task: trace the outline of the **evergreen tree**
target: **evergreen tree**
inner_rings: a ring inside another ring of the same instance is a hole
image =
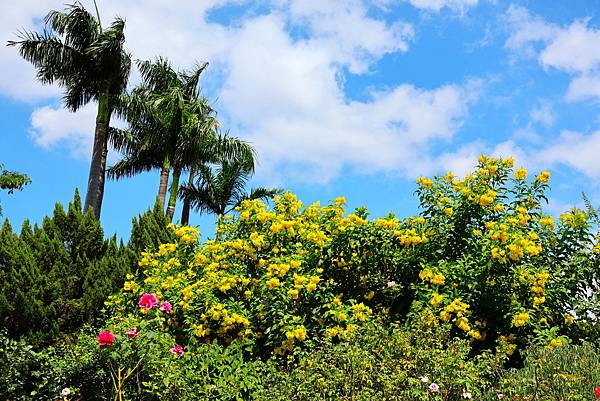
[[[45,217],[40,225],[31,226],[28,220],[24,221],[20,235],[14,233],[7,219],[0,232],[0,329],[4,328],[12,338],[27,337],[28,341],[37,344],[51,343],[75,332],[85,323],[94,323],[107,297],[121,288],[127,273],[136,269],[140,253],[161,243],[174,241],[174,234],[168,227],[169,222],[158,201],[153,209],[133,219],[132,232],[129,243],[125,245],[114,236],[105,240],[103,229],[91,210],[83,213],[80,195],[77,190],[66,211],[62,205],[57,203],[52,216]]]

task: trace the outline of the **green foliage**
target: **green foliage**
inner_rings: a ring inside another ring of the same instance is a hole
[[[572,401],[595,400],[594,389],[600,387],[600,352],[597,347],[587,344],[581,345],[571,345],[551,350],[539,348],[532,348],[527,351],[524,369],[513,369],[505,373],[498,386],[501,391],[509,395],[509,399],[542,400],[567,400]],[[494,399],[493,394],[489,399]]]
[[[0,189],[7,190],[10,195],[15,190],[20,190],[26,185],[30,184],[32,182],[27,175],[21,173],[9,171],[5,169],[3,165],[0,162]],[[0,216],[2,213],[2,209],[0,205]]]
[[[63,335],[75,333],[85,322],[91,323],[97,318],[107,296],[122,286],[126,274],[136,269],[140,252],[161,242],[170,240],[174,235],[167,227],[167,221],[160,207],[145,213],[133,221],[131,240],[128,246],[118,243],[115,237],[106,238],[98,220],[91,214],[82,212],[80,196],[77,191],[66,212],[61,205],[57,203],[52,217],[46,217],[40,226],[31,227],[28,221],[24,222],[19,236],[15,234],[7,219],[0,232],[0,313],[3,317],[0,327],[5,328],[13,339],[25,336],[35,344],[57,342]]]
[[[161,244],[173,242],[176,237],[172,230],[166,228],[170,223],[163,210],[159,200],[157,199],[152,210],[148,210],[137,218],[132,218],[132,226],[131,235],[128,244],[129,249],[136,258],[143,252],[155,249]],[[135,264],[137,267],[137,259]]]
[[[364,331],[350,341],[338,343],[324,342],[314,351],[303,355],[297,364],[286,369],[273,368],[265,378],[266,400],[396,400],[401,401],[434,399],[465,400],[463,394],[469,392],[475,400],[492,388],[500,361],[488,353],[471,358],[469,341],[449,337],[449,326],[433,329],[426,327],[402,328],[394,324],[389,327],[376,326]],[[440,387],[435,393],[428,387],[434,384]]]

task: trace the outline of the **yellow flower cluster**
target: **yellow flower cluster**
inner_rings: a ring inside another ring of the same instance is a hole
[[[551,350],[552,349],[560,347],[564,345],[565,345],[565,341],[560,338],[554,338],[544,347]]]
[[[424,268],[419,274],[419,278],[424,282],[429,282],[435,285],[441,286],[445,284],[445,277],[443,274],[439,273],[434,273],[431,269],[427,268]]]
[[[521,327],[527,325],[530,319],[530,317],[528,313],[524,312],[513,315],[512,324],[515,327]]]
[[[587,227],[587,217],[586,213],[579,209],[575,208],[565,213],[560,216],[560,220],[567,225],[575,229],[582,229]]]
[[[428,240],[424,233],[418,233],[416,229],[404,229],[400,230],[394,230],[394,236],[399,239],[400,243],[404,246],[409,247],[407,246],[418,245]]]
[[[419,177],[416,181],[419,186],[427,190],[429,190],[432,188],[433,182],[431,179],[424,177]]]
[[[514,343],[516,339],[515,335],[511,333],[507,336],[501,335],[499,338],[499,343],[500,347],[499,351],[501,351],[508,355],[513,355],[514,351],[517,349],[517,345]]]
[[[550,172],[544,171],[543,170],[536,178],[536,180],[541,183],[547,183],[550,179]]]
[[[514,175],[517,180],[523,180],[527,178],[527,174],[528,174],[526,169],[522,167],[516,169]]]
[[[360,322],[365,321],[372,313],[372,309],[362,303],[362,302],[357,304],[356,304],[351,307],[353,315],[356,320]]]

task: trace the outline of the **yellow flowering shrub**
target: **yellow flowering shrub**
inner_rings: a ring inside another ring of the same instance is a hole
[[[592,233],[588,213],[575,209],[555,220],[541,209],[551,176],[547,171],[530,177],[524,168],[514,169],[514,160],[480,157],[476,170],[460,179],[453,174],[417,179],[421,215],[399,218],[392,214],[372,220],[364,207],[349,213],[343,196],[324,206],[317,204],[305,206],[290,192],[275,198],[273,208],[260,201],[246,201],[231,215],[218,220],[215,237],[199,245],[199,234],[194,227],[171,227],[178,240],[141,255],[138,274],[129,276],[121,292],[109,300],[111,320],[134,326],[137,319],[155,319],[161,330],[171,332],[178,342],[192,348],[211,341],[226,344],[236,341],[247,343],[257,355],[290,354],[323,340],[344,341],[350,339],[369,321],[418,320],[431,327],[448,326],[454,335],[469,339],[476,349],[494,348],[509,355],[534,342],[552,348],[586,335],[587,313],[594,308],[584,301],[587,294],[594,293],[598,282],[599,247]],[[169,302],[174,310],[167,314],[138,308],[138,300],[142,294],[155,294],[160,302]]]
[[[417,180],[422,216],[428,226],[436,228],[428,232],[428,257],[413,261],[420,266],[419,279],[412,287],[416,295],[413,308],[430,310],[430,325],[452,323],[458,334],[463,333],[472,338],[476,347],[497,346],[499,350],[511,355],[520,347],[535,342],[550,348],[567,343],[569,338],[585,337],[585,332],[575,330],[583,327],[591,305],[586,304],[597,285],[598,258],[588,214],[576,208],[561,215],[558,223],[543,211],[542,204],[546,199],[550,172],[541,172],[529,182],[527,170],[521,167],[513,171],[514,160],[481,156],[475,171],[459,180],[451,173],[429,179],[422,177]],[[573,312],[582,324],[574,324]]]

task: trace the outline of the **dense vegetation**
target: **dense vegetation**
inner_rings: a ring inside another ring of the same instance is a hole
[[[72,396],[88,400],[121,399],[149,400],[190,399],[322,400],[520,399],[592,399],[600,377],[597,322],[599,255],[595,210],[570,210],[556,222],[541,209],[550,176],[545,171],[529,180],[523,168],[514,169],[512,160],[481,157],[476,170],[461,181],[452,175],[418,179],[422,213],[416,217],[370,219],[364,207],[348,214],[344,198],[334,199],[330,205],[305,205],[289,192],[275,197],[273,209],[259,200],[244,200],[232,214],[219,218],[215,238],[200,243],[195,227],[168,225],[169,233],[140,243],[153,244],[138,255],[137,264],[126,277],[121,291],[107,296],[99,324],[84,327],[75,338],[44,349],[28,349],[25,342],[5,339],[6,377],[29,378],[23,381],[6,379],[8,399],[25,399],[34,391],[39,399],[56,399],[55,389],[67,388]],[[159,205],[153,214],[167,224]]]
[[[0,314],[2,318],[0,325],[11,337],[19,338],[23,337],[33,344],[53,343],[80,329],[83,324],[93,322],[108,295],[122,284],[126,276],[137,263],[137,255],[145,249],[171,239],[172,235],[167,229],[167,220],[159,207],[133,219],[131,238],[126,246],[114,236],[106,239],[99,222],[91,213],[83,213],[78,192],[66,211],[60,204],[56,205],[53,216],[45,218],[41,225],[32,226],[26,219],[18,235],[14,232],[8,220],[4,221],[0,234]]]

